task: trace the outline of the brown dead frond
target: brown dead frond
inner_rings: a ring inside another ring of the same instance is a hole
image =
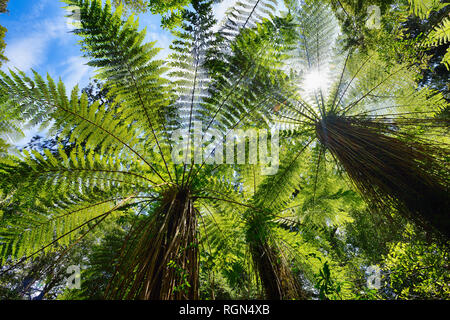
[[[448,238],[450,237],[449,194],[449,174],[448,167],[449,153],[448,149],[426,140],[408,135],[407,131],[399,129],[408,125],[415,125],[440,126],[435,120],[430,119],[428,124],[424,119],[393,120],[388,122],[385,117],[376,120],[332,115],[328,115],[316,124],[316,133],[319,140],[329,150],[344,169],[356,187],[366,199],[378,209],[388,212],[394,208],[403,215],[426,228],[435,229]]]
[[[197,236],[197,218],[189,191],[176,189],[166,192],[160,207],[152,216],[145,219],[135,231],[135,241],[121,257],[117,271],[110,283],[105,297],[115,299],[171,300],[198,299],[199,280],[198,276],[199,262]]]

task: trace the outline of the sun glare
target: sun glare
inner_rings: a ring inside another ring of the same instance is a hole
[[[311,91],[322,90],[326,89],[328,80],[326,74],[326,73],[315,70],[316,71],[312,71],[305,75],[305,77],[303,81],[302,88],[306,91]]]

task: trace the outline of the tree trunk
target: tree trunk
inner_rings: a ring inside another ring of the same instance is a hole
[[[428,142],[418,141],[414,138],[399,130],[394,123],[385,123],[359,119],[355,119],[330,115],[317,124],[316,129],[317,136],[321,143],[330,151],[343,167],[356,187],[367,201],[382,211],[393,208],[397,209],[403,215],[426,228],[433,228],[450,239],[450,217],[448,211],[450,200],[448,189],[449,177],[447,165],[448,151]]]
[[[124,299],[169,300],[198,299],[199,283],[199,266],[197,232],[197,219],[192,200],[188,191],[171,190],[165,195],[160,208],[150,219],[145,221],[136,229],[137,239],[136,244],[131,245],[130,254],[125,254],[121,259],[121,265],[109,288],[107,296],[114,299]]]
[[[256,268],[262,284],[267,299],[272,300],[304,300],[308,298],[307,294],[303,289],[299,279],[294,275],[285,258],[274,247],[269,245],[267,242],[262,241],[259,243],[250,245],[250,249],[252,253],[253,262]]]

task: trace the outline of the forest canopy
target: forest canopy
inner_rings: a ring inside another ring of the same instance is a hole
[[[214,300],[219,299],[332,300],[450,299],[449,239],[450,235],[449,151],[450,55],[450,6],[443,0],[242,0],[232,3],[219,22],[215,10],[222,0],[142,0],[62,0],[61,8],[71,9],[68,18],[76,20],[70,35],[78,40],[83,56],[95,73],[88,86],[68,88],[63,81],[33,70],[0,69],[0,300],[95,300]],[[138,18],[143,14],[157,15],[162,27],[173,36],[168,56],[160,58],[160,42],[148,42],[146,26]],[[15,143],[29,124],[47,129],[47,135],[30,137],[24,147]],[[68,270],[79,272],[75,287],[67,283]],[[7,10],[2,1],[0,11]]]

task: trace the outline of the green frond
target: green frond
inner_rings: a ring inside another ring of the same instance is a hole
[[[86,191],[78,197],[71,197],[70,201],[62,201],[54,203],[51,210],[48,203],[41,203],[37,202],[31,207],[20,207],[5,208],[5,214],[0,223],[0,258],[3,264],[7,259],[12,260],[30,258],[38,253],[52,251],[62,246],[69,247],[81,236],[88,232],[104,219],[123,214],[124,205],[132,198],[111,196],[115,193],[121,194],[117,189],[102,190]],[[106,196],[110,198],[105,200]]]
[[[155,43],[144,43],[146,30],[138,31],[138,21],[131,15],[128,20],[123,22],[120,11],[112,12],[108,3],[103,6],[100,0],[65,0],[67,4],[80,7],[81,27],[73,32],[82,37],[81,44],[86,57],[90,58],[89,64],[97,69],[97,77],[106,81],[106,86],[110,89],[109,93],[120,107],[123,119],[127,119],[128,123],[136,123],[138,127],[145,130],[146,136],[150,143],[159,147],[160,155],[164,161],[170,151],[159,140],[165,138],[158,133],[164,130],[163,126],[166,110],[171,100],[168,82],[163,76],[167,69],[163,67],[163,62],[154,59],[159,50],[154,47]]]
[[[34,79],[29,78],[22,72],[15,73],[11,70],[10,75],[1,72],[0,84],[8,91],[8,97],[7,104],[16,104],[21,111],[32,124],[51,124],[51,131],[60,133],[64,136],[71,136],[71,141],[84,144],[87,148],[113,151],[118,151],[122,148],[131,149],[137,145],[138,137],[143,132],[138,126],[132,126],[122,114],[110,109],[106,106],[100,106],[100,102],[89,103],[85,94],[80,95],[76,86],[72,91],[69,98],[66,94],[64,85],[60,80],[57,85],[49,75],[46,82],[38,73],[34,72]]]
[[[427,40],[427,44],[430,46],[437,46],[447,44],[450,42],[450,18],[447,17],[443,19],[440,25],[436,26],[432,32],[428,35]],[[443,58],[442,63],[446,66],[449,71],[450,69],[450,49],[448,48],[446,53]]]
[[[183,13],[184,21],[180,30],[172,31],[176,38],[171,45],[173,52],[169,57],[172,70],[169,75],[173,80],[173,89],[176,100],[173,107],[176,110],[175,119],[168,119],[168,130],[183,128],[183,129],[192,130],[194,121],[198,120],[202,102],[204,98],[208,96],[208,90],[210,79],[208,72],[205,67],[206,55],[208,50],[214,46],[215,39],[212,29],[215,23],[211,7],[213,2],[209,1],[192,1],[192,10],[186,9]],[[172,121],[175,125],[171,124]]]
[[[219,31],[222,35],[230,40],[237,36],[242,29],[254,27],[265,19],[271,18],[275,13],[278,0],[240,0],[235,3],[233,7],[228,9],[226,16]]]
[[[15,191],[14,197],[15,201],[34,201],[41,202],[50,207],[54,205],[60,206],[64,203],[72,203],[75,199],[95,190],[116,190],[119,194],[138,190],[142,192],[148,192],[155,185],[151,179],[153,177],[151,173],[147,173],[137,164],[128,168],[112,156],[101,156],[92,152],[86,153],[79,147],[66,154],[61,148],[56,156],[46,149],[44,154],[34,151],[30,154],[24,150],[24,160],[18,159],[11,164],[5,164],[0,167],[0,174],[2,178],[0,185],[3,190]]]
[[[297,26],[297,31],[298,35],[296,45],[292,48],[291,55],[291,67],[296,72],[302,72],[306,73],[312,70],[319,70],[332,59],[336,59],[336,46],[335,42],[338,35],[339,29],[337,21],[330,7],[326,3],[316,2],[312,3],[295,1],[287,6],[290,9],[294,18],[294,22]]]
[[[257,207],[264,208],[275,214],[285,205],[290,201],[292,195],[302,182],[302,173],[305,168],[305,160],[308,156],[307,148],[310,144],[306,142],[304,146],[300,144],[285,153],[280,159],[280,167],[276,175],[267,176],[262,183],[253,197],[253,201]]]
[[[410,11],[416,15],[420,18],[423,19],[427,18],[432,11],[439,10],[445,6],[447,5],[444,2],[443,4],[438,0],[408,0],[409,3],[411,7]]]
[[[267,125],[270,113],[277,102],[276,98],[280,90],[287,81],[287,77],[282,69],[284,56],[282,48],[285,44],[291,27],[289,18],[279,18],[259,24],[253,28],[244,30],[225,48],[219,47],[214,51],[209,51],[208,62],[208,69],[213,79],[209,92],[209,96],[204,102],[201,118],[208,124],[207,128],[213,128],[226,134],[230,130],[235,128],[244,127],[249,123],[255,123]]]

